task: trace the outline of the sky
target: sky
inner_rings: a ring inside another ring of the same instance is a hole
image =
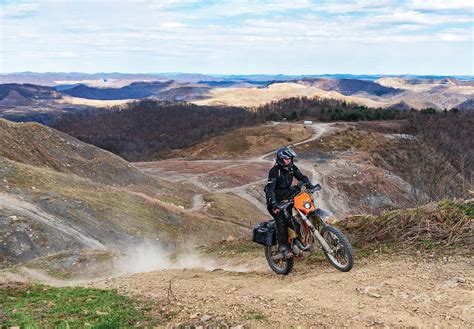
[[[281,0],[274,1],[230,0],[217,1],[181,0],[0,0],[0,73],[29,71],[38,72],[109,72],[142,73],[177,72],[216,74],[404,74],[431,75],[474,75],[474,0],[408,0],[369,0],[347,1]]]

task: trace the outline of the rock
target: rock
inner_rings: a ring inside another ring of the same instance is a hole
[[[376,293],[370,292],[368,292],[368,295],[375,298],[381,298],[382,296]]]
[[[190,315],[190,319],[194,319],[198,317],[200,315],[197,313],[192,314]]]
[[[236,325],[238,326],[230,327],[230,329],[243,329],[246,327],[243,325]]]
[[[205,322],[209,321],[212,317],[209,315],[203,315],[201,318],[201,322]]]
[[[356,290],[364,294],[366,294],[371,297],[375,298],[379,298],[383,297],[379,294],[370,290],[376,290],[376,287],[372,286],[368,286],[362,289],[360,288],[356,288]]]

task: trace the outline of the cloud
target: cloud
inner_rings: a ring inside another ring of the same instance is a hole
[[[396,10],[388,14],[378,15],[373,17],[369,17],[368,20],[369,22],[382,24],[415,24],[429,26],[435,25],[468,23],[473,21],[472,17],[464,15],[453,14],[449,15],[441,15],[430,13],[424,13],[416,11]]]
[[[474,3],[470,0],[432,0],[428,1],[424,0],[413,0],[408,3],[408,7],[417,10],[433,10],[437,11],[456,10],[471,10],[471,16],[474,9]]]
[[[385,54],[386,47],[395,47],[389,55],[398,58],[403,53],[411,53],[415,46],[431,44],[449,48],[451,43],[463,49],[469,49],[472,30],[467,25],[472,24],[473,18],[466,10],[453,10],[465,6],[458,1],[446,11],[436,1],[423,6],[423,2],[379,1],[317,2],[306,0],[284,1],[218,1],[210,3],[204,1],[190,0],[186,1],[168,0],[161,1],[141,0],[121,1],[117,0],[103,1],[92,7],[88,1],[72,1],[67,6],[58,4],[57,0],[41,0],[41,7],[32,3],[2,5],[10,17],[15,17],[14,12],[35,14],[34,18],[1,20],[2,40],[2,55],[8,55],[3,67],[32,65],[53,66],[45,63],[57,58],[70,59],[72,64],[74,56],[87,59],[76,65],[92,65],[96,67],[117,65],[116,70],[121,71],[120,62],[135,67],[147,67],[154,72],[158,66],[180,71],[189,68],[196,72],[203,67],[227,67],[237,72],[241,69],[277,67],[280,62],[284,64],[294,61],[294,70],[299,67],[307,69],[313,67],[312,56],[329,62],[338,60],[337,67],[345,68],[339,62],[352,60],[351,54],[365,53],[370,49],[375,54]],[[24,53],[33,54],[34,61],[20,61]],[[426,7],[439,9],[426,11]],[[328,59],[322,58],[327,53]]]
[[[19,19],[28,18],[38,13],[39,5],[34,3],[9,3],[5,4],[2,4],[0,14],[0,18],[5,19]]]
[[[396,6],[396,1],[390,0],[377,1],[373,0],[360,0],[358,1],[336,2],[331,1],[325,2],[315,5],[316,10],[328,13],[335,14],[363,13],[368,13],[380,11],[385,11]]]
[[[196,12],[196,14],[203,15],[211,15],[225,17],[233,17],[246,15],[259,16],[265,16],[270,14],[287,13],[303,9],[312,10],[317,6],[308,0],[295,0],[291,1],[287,0],[260,1],[252,0],[229,0],[227,1],[219,1],[214,4],[203,7]]]

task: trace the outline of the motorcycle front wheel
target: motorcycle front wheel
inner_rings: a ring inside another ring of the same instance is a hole
[[[265,246],[265,256],[270,267],[275,273],[283,275],[287,275],[292,271],[294,263],[294,258],[279,258],[278,255],[282,254],[278,250],[278,246],[275,244],[270,246]]]
[[[326,257],[333,266],[337,269],[343,272],[347,272],[351,270],[354,264],[354,260],[352,247],[347,238],[342,232],[333,226],[327,225],[321,230],[321,234],[324,239],[330,247],[332,252],[329,252],[322,247]]]

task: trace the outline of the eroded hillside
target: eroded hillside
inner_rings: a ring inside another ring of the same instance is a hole
[[[240,236],[245,227],[223,221],[218,218],[206,217],[192,211],[194,194],[200,191],[197,187],[184,183],[160,181],[143,173],[119,157],[49,128],[36,124],[17,124],[0,120],[0,204],[2,252],[2,267],[48,255],[72,250],[78,252],[86,249],[121,250],[145,240],[152,240],[171,248],[177,248],[191,237],[211,241],[220,239],[213,232],[218,231],[225,235]]]

